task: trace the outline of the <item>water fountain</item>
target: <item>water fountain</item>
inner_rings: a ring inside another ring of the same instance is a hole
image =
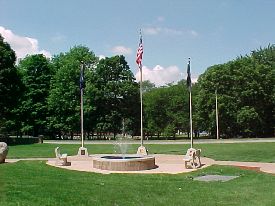
[[[93,167],[97,169],[115,171],[134,171],[147,170],[156,168],[155,161],[155,157],[147,155],[146,156],[134,154],[127,154],[127,151],[130,145],[125,139],[128,136],[123,135],[118,138],[116,143],[115,146],[115,152],[120,154],[116,154],[98,155],[93,156]]]

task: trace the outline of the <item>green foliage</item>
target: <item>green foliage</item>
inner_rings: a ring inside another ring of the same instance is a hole
[[[62,53],[54,57],[53,62],[55,74],[51,82],[50,93],[48,99],[48,106],[50,111],[49,124],[49,128],[59,134],[62,132],[66,134],[78,131],[80,127],[80,90],[79,86],[80,70],[80,66],[82,61],[87,68],[85,71],[85,76],[92,72],[92,66],[96,63],[97,59],[93,52],[89,51],[87,47],[82,46],[78,46],[73,48],[68,52],[64,54]],[[88,82],[87,80],[87,87],[89,87]]]
[[[233,61],[220,65],[215,65],[207,69],[207,71],[198,79],[199,91],[197,98],[197,110],[199,118],[199,127],[204,130],[210,131],[214,135],[215,127],[215,90],[217,89],[218,93],[220,132],[222,136],[227,136],[227,137],[240,135],[259,136],[259,135],[270,136],[273,134],[274,120],[274,107],[275,103],[274,98],[274,87],[275,77],[274,73],[275,69],[275,46],[270,46],[268,47],[257,51],[253,51],[251,56],[241,57]]]
[[[115,134],[122,130],[122,121],[124,118],[126,125],[126,132],[134,133],[136,126],[137,108],[139,107],[138,84],[134,82],[134,77],[128,65],[123,56],[115,56],[113,57],[107,58],[100,60],[94,71],[93,76],[92,82],[94,85],[93,91],[90,93],[94,93],[92,102],[93,101],[96,106],[96,118],[97,116],[96,124],[97,122],[96,128],[97,132],[112,132]]]
[[[21,104],[19,111],[24,118],[22,118],[22,132],[30,134],[34,136],[45,133],[46,125],[46,119],[48,115],[47,99],[49,94],[50,82],[52,75],[52,68],[50,62],[46,57],[41,54],[28,56],[19,63],[18,68],[22,75],[22,79],[24,84],[25,89]]]
[[[16,130],[15,126],[18,122],[18,118],[15,111],[18,106],[21,94],[23,87],[20,75],[17,70],[15,66],[16,57],[14,52],[11,48],[9,44],[5,42],[2,36],[0,34],[0,109],[0,132],[7,132],[14,129]]]
[[[155,88],[156,88],[155,84],[149,81],[150,80],[146,80],[142,82],[142,93],[148,92]]]
[[[84,91],[84,129],[88,136],[97,133],[104,136],[106,132],[112,132],[114,135],[122,130],[122,121],[126,132],[135,135],[139,135],[140,112],[139,88],[127,63],[123,56],[116,56],[99,60],[94,53],[84,46],[75,46],[68,52],[57,55],[51,60],[47,59],[42,55],[31,55],[20,61],[18,67],[15,67],[16,56],[14,52],[0,35],[0,133],[12,132],[30,134],[36,136],[40,134],[49,134],[62,136],[72,135],[80,131],[80,98],[79,79],[81,62],[85,65],[85,73],[86,87]],[[219,126],[221,137],[248,136],[274,136],[275,108],[275,45],[252,52],[250,56],[240,57],[224,64],[211,66],[199,78],[198,83],[194,84],[192,88],[193,125],[194,131],[208,131],[213,137],[216,131],[215,108],[215,89],[218,94]],[[144,131],[150,136],[155,135],[173,137],[177,131],[189,132],[189,94],[184,80],[175,85],[171,84],[164,87],[156,88],[154,84],[148,81],[143,81],[144,109]]]
[[[177,85],[173,85],[165,87],[156,88],[144,94],[144,103],[145,125],[145,131],[150,135],[157,134],[159,136],[162,132],[166,137],[172,136],[174,137],[177,130],[187,131],[189,127],[189,95],[184,81],[180,81]]]

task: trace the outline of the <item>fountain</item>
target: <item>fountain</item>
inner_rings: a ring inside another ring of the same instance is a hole
[[[146,156],[134,154],[127,154],[127,151],[130,144],[125,141],[125,135],[122,135],[122,137],[119,137],[115,145],[115,152],[121,154],[117,154],[111,155],[112,154],[102,155],[97,155],[93,156],[93,167],[97,169],[115,171],[134,171],[147,170],[156,168],[155,161],[155,157],[146,155]]]

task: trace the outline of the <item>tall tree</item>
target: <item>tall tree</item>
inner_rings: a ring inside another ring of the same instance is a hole
[[[156,88],[144,94],[144,103],[145,125],[145,131],[150,135],[158,134],[158,138],[162,132],[166,136],[175,136],[175,134],[178,130],[183,131],[187,131],[189,127],[189,107],[188,94],[185,81],[181,81],[176,85],[169,85],[165,87]]]
[[[48,100],[48,104],[50,112],[49,125],[50,129],[57,133],[69,134],[72,136],[73,132],[76,132],[80,130],[80,81],[80,69],[82,62],[87,69],[85,69],[85,76],[89,76],[89,73],[92,72],[91,68],[97,61],[97,59],[92,51],[88,48],[84,46],[77,46],[70,49],[70,51],[66,53],[62,53],[58,55],[53,58],[53,63],[55,71],[56,72],[51,82],[50,93]],[[89,86],[89,81],[86,81],[88,88]],[[87,110],[87,106],[85,106],[85,113]],[[83,100],[87,101],[86,96]]]
[[[30,134],[34,136],[38,136],[40,134],[44,134],[45,132],[48,113],[47,100],[49,94],[50,82],[52,75],[52,70],[50,62],[44,55],[40,54],[36,54],[28,56],[21,61],[19,63],[18,67],[23,77],[23,81],[25,88],[22,104],[20,109],[24,117],[22,120],[22,131]]]
[[[97,131],[104,132],[112,132],[115,134],[121,132],[122,126],[122,122],[124,119],[126,130],[132,133],[136,130],[137,113],[139,107],[138,104],[139,100],[138,95],[138,85],[134,81],[134,77],[126,61],[124,56],[116,56],[100,60],[95,70],[94,82],[95,86],[96,95],[94,100],[97,108]]]
[[[13,51],[8,43],[4,41],[3,37],[0,35],[0,109],[0,131],[4,132],[11,129],[15,129],[14,127],[16,119],[16,113],[12,111],[16,108],[20,98],[22,89],[22,82],[19,74],[15,66],[16,58],[15,52]]]
[[[270,46],[266,48],[251,52],[253,53],[250,56],[240,57],[233,61],[220,65],[216,65],[209,68],[207,70],[198,80],[200,90],[197,99],[198,115],[200,118],[200,127],[215,134],[215,90],[217,89],[218,93],[220,128],[220,135],[230,137],[239,135],[246,136],[271,136],[274,129],[274,87],[275,77],[274,73],[275,69],[275,46]]]

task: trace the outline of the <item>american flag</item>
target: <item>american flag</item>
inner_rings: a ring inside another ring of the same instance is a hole
[[[139,46],[137,52],[136,58],[136,62],[140,68],[142,62],[143,48],[142,41],[142,37],[140,33],[140,39]]]

